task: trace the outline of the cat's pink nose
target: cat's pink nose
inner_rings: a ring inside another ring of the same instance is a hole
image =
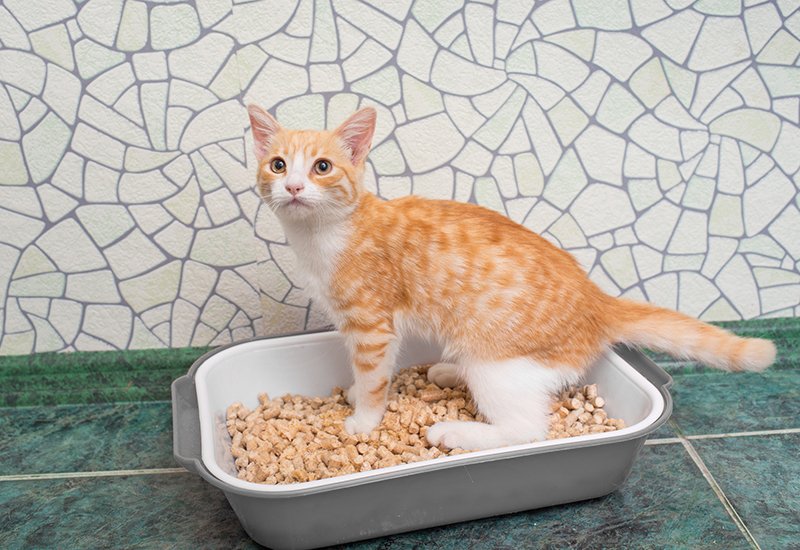
[[[304,187],[305,186],[301,183],[297,184],[287,184],[285,185],[285,189],[293,196],[297,196],[299,193],[303,191]]]

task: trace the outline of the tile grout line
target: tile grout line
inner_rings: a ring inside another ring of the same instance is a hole
[[[760,546],[712,474],[689,439],[682,435],[672,420],[673,428],[679,434],[677,438],[710,486],[712,490],[722,504],[728,514],[753,549],[761,550]]]
[[[0,476],[0,482],[43,480],[65,479],[80,478],[107,477],[125,476],[154,475],[175,474],[188,472],[183,468],[155,468],[151,469],[118,470],[98,471],[74,472],[41,473],[33,474],[4,475]]]
[[[734,432],[711,434],[686,435],[682,436],[687,440],[701,440],[761,436],[784,435],[800,434],[800,428],[788,428],[786,429],[762,430],[743,432]],[[668,438],[647,439],[644,445],[678,444],[683,442],[680,437],[670,437]]]

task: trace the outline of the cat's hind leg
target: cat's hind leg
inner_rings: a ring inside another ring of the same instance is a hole
[[[550,402],[552,395],[566,385],[576,382],[580,377],[580,371],[574,368],[546,366],[525,357],[493,362],[474,362],[465,364],[459,371],[463,374],[474,401],[489,423],[452,421],[438,423],[427,429],[426,438],[431,445],[470,450],[490,449],[545,439],[549,428]]]
[[[460,372],[460,368],[457,364],[442,362],[433,365],[427,370],[427,379],[441,388],[452,388],[462,383]]]

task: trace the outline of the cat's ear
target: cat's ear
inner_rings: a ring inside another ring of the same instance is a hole
[[[353,165],[358,165],[363,162],[369,152],[375,129],[376,119],[376,111],[371,107],[366,107],[361,109],[352,115],[339,126],[334,132],[342,141],[349,151]]]
[[[271,140],[280,131],[281,127],[275,118],[268,112],[255,104],[251,104],[247,107],[250,120],[251,128],[254,140],[254,149],[256,156],[259,161],[264,157],[269,149]]]

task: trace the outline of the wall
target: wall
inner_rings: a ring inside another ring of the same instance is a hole
[[[651,301],[711,320],[800,315],[800,110],[800,1],[583,0],[469,2],[453,1],[381,2],[289,0],[251,1],[5,0],[0,17],[0,353],[217,344],[252,335],[316,328],[328,323],[302,295],[290,252],[277,222],[253,192],[253,164],[243,102],[258,101],[287,125],[317,127],[336,124],[361,104],[377,107],[379,124],[367,176],[368,184],[387,199],[410,193],[475,202],[504,213],[573,252],[608,292]]]

